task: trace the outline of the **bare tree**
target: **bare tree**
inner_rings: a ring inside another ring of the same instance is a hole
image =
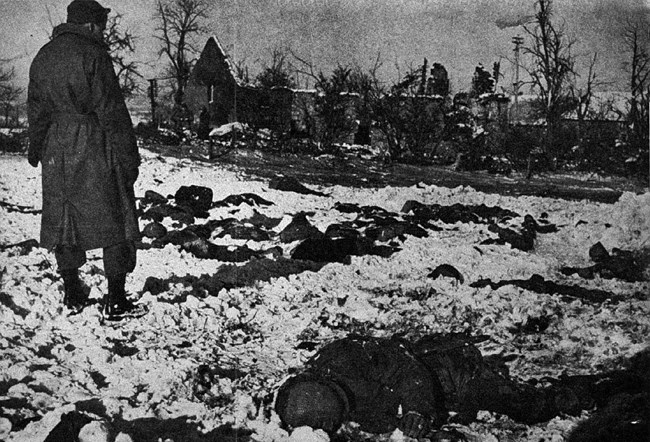
[[[401,159],[423,160],[427,155],[435,153],[435,145],[442,134],[444,98],[434,93],[441,90],[448,91],[448,80],[446,75],[436,77],[437,70],[434,66],[439,66],[446,74],[446,70],[439,63],[434,63],[433,75],[434,85],[424,74],[429,63],[425,60],[423,65],[415,67],[410,66],[404,75],[390,87],[383,86],[376,78],[376,72],[377,64],[370,72],[369,108],[374,127],[383,135],[388,151],[387,161]]]
[[[355,129],[356,109],[356,96],[349,93],[349,83],[351,68],[344,66],[338,65],[329,77],[325,76],[322,72],[318,75],[316,83],[317,94],[315,104],[318,114],[322,121],[319,132],[319,138],[325,147],[332,147],[336,143],[353,133]]]
[[[312,80],[318,80],[318,75],[316,71],[316,68],[312,62],[306,58],[296,53],[292,48],[288,48],[289,53],[296,62],[295,72],[308,78]]]
[[[524,54],[528,54],[532,60],[532,64],[527,70],[531,78],[531,83],[539,93],[542,112],[547,124],[547,134],[545,146],[546,154],[550,153],[560,121],[561,115],[571,108],[572,101],[567,89],[567,84],[574,69],[575,58],[571,53],[571,49],[575,41],[567,36],[564,26],[557,26],[552,22],[553,12],[552,0],[536,0],[535,6],[536,10],[535,18],[531,25],[526,25],[522,28],[531,39],[533,43],[522,48]]]
[[[287,60],[287,52],[278,48],[273,49],[271,54],[272,60],[270,65],[265,64],[262,71],[256,77],[256,84],[260,87],[264,88],[281,87],[296,88],[296,82],[292,76],[291,67]]]
[[[582,152],[584,148],[584,132],[585,120],[596,113],[592,109],[592,103],[596,89],[601,86],[606,84],[606,82],[601,81],[595,69],[597,61],[598,54],[594,53],[589,63],[587,75],[582,84],[579,84],[578,74],[573,72],[568,85],[568,91],[575,110],[578,123],[577,127],[579,146]]]
[[[16,77],[14,68],[5,66],[8,62],[8,60],[0,60],[0,105],[2,105],[4,113],[4,124],[7,125],[9,121],[9,117],[11,110],[15,108],[17,103],[16,102],[23,92],[24,90],[13,83]]]
[[[239,59],[241,60],[233,61],[233,67],[236,78],[243,84],[250,84],[251,82],[250,76],[248,68],[244,59]]]
[[[586,79],[581,86],[578,79],[579,75],[575,72],[572,73],[571,79],[568,85],[568,92],[575,106],[575,111],[579,121],[583,121],[589,114],[593,97],[594,96],[595,88],[603,83],[598,80],[598,76],[595,70],[598,54],[595,52],[590,60]]]
[[[338,65],[329,77],[321,71],[317,72],[312,63],[289,49],[289,52],[297,62],[294,72],[309,77],[314,81],[317,92],[315,96],[313,112],[305,108],[310,131],[323,146],[330,148],[339,142],[353,134],[357,128],[357,120],[369,128],[371,119],[371,101],[375,100],[377,82],[375,73],[379,66],[379,56],[370,74],[366,74],[358,67],[353,67]]]
[[[116,14],[108,18],[105,34],[105,40],[109,48],[109,53],[113,62],[123,93],[127,97],[131,97],[141,90],[138,80],[143,78],[139,71],[138,63],[128,59],[128,54],[132,54],[135,50],[135,37],[130,33],[128,29],[122,30],[121,22],[122,18],[122,14]]]
[[[165,55],[169,61],[169,72],[175,81],[174,88],[174,104],[179,107],[184,101],[184,95],[192,65],[191,55],[200,53],[196,45],[196,37],[207,32],[205,22],[208,18],[211,2],[207,0],[158,0],[154,17],[157,22],[156,32],[159,34],[155,36],[161,43],[161,47],[159,51],[159,56]]]
[[[647,154],[648,148],[649,117],[650,77],[650,54],[648,50],[649,44],[647,30],[648,23],[646,19],[636,20],[628,20],[624,32],[624,42],[630,57],[626,65],[628,74],[630,91],[628,122],[631,128],[630,139],[631,143]]]

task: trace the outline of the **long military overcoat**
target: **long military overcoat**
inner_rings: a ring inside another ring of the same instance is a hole
[[[31,64],[28,93],[29,145],[29,161],[33,165],[40,161],[42,166],[43,208],[41,231],[41,246],[50,249],[58,245],[73,245],[85,250],[109,246],[120,242],[139,238],[133,184],[137,178],[140,161],[132,124],[106,45],[83,25],[65,23],[56,27],[51,41],[42,47]]]

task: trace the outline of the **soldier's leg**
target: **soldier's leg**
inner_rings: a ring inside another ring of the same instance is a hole
[[[578,415],[582,410],[589,409],[594,406],[594,386],[600,378],[596,375],[574,376],[562,381],[553,383],[547,387],[539,386],[516,380],[486,368],[469,384],[465,395],[470,396],[468,400],[474,407],[507,415],[514,420],[528,424],[546,421],[560,414]]]
[[[131,241],[126,241],[103,248],[103,256],[104,270],[107,278],[120,275],[126,275],[134,270],[136,263],[136,251],[135,244]]]
[[[126,275],[135,269],[136,259],[136,251],[134,243],[130,240],[103,248],[103,255],[104,267],[108,285],[108,293],[104,296],[103,303],[103,313],[105,318],[111,320],[119,320],[126,316],[132,316],[140,314],[139,309],[131,302],[127,298],[125,287]]]
[[[60,271],[77,271],[86,261],[86,256],[85,251],[77,247],[60,245],[55,247],[54,252],[58,267],[59,267]]]
[[[460,402],[471,409],[486,410],[507,415],[516,421],[528,424],[549,420],[557,414],[554,402],[547,392],[530,384],[516,381],[493,371],[486,369],[468,383]]]
[[[63,302],[65,306],[76,312],[80,311],[87,304],[88,294],[84,289],[79,277],[78,270],[86,261],[86,256],[85,251],[77,247],[58,245],[54,250],[56,260],[64,285],[64,295]]]

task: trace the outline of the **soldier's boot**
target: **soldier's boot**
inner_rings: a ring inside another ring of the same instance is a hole
[[[102,314],[105,319],[111,321],[119,321],[126,318],[133,318],[143,316],[147,311],[144,305],[136,304],[127,299],[127,295],[125,289],[125,284],[126,274],[120,274],[107,277],[108,283],[108,292],[104,297],[102,301]]]
[[[79,277],[78,270],[76,269],[62,269],[60,272],[63,280],[64,288],[64,293],[63,304],[74,314],[81,312],[88,304],[89,292],[88,288],[83,285]]]

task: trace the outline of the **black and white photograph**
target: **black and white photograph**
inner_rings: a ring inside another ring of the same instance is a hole
[[[0,0],[0,442],[650,442],[650,0]]]

